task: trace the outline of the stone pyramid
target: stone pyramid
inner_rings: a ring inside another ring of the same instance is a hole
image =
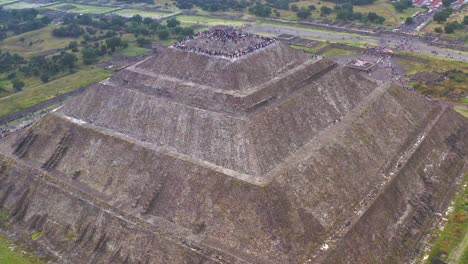
[[[270,39],[227,29],[215,29],[221,32],[206,32],[168,48],[157,48],[152,56],[120,71],[111,78],[96,85],[28,128],[0,139],[0,209],[9,213],[8,233],[27,238],[33,232],[41,231],[44,235],[35,242],[55,255],[57,263],[405,263],[414,258],[426,229],[431,224],[435,214],[445,209],[466,163],[468,121],[452,110],[393,84],[368,79],[353,70]]]

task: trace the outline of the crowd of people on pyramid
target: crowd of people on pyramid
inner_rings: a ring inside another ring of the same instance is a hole
[[[266,37],[248,33],[244,33],[241,31],[237,31],[232,28],[224,29],[218,29],[214,28],[207,31],[197,33],[178,42],[173,45],[173,47],[187,51],[202,53],[209,55],[216,56],[222,56],[228,58],[237,58],[265,47],[277,41],[274,38]],[[225,51],[216,51],[201,47],[195,47],[186,45],[187,42],[194,39],[204,39],[208,43],[211,41],[221,41],[224,45]],[[228,48],[226,48],[226,44],[229,42],[236,44],[243,41],[250,41],[252,40],[256,40],[256,43],[252,43],[248,45],[246,49],[238,49],[234,51],[228,51]]]

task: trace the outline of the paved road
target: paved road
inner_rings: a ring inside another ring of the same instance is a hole
[[[400,37],[398,38],[393,35],[385,34],[379,37],[371,36],[362,36],[354,34],[349,34],[337,32],[323,31],[311,29],[304,29],[285,27],[277,25],[252,25],[246,30],[253,33],[265,33],[278,35],[283,34],[288,34],[303,37],[315,38],[324,40],[337,41],[354,41],[367,42],[370,44],[377,44],[384,46],[397,47],[397,50],[407,52],[425,54],[454,59],[466,62],[468,62],[468,53],[454,50],[445,49],[429,45],[416,38],[404,37]]]

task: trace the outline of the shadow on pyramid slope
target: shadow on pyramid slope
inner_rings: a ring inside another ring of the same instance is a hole
[[[392,84],[370,80],[349,69],[324,59],[306,56],[279,43],[274,43],[234,60],[173,48],[163,49],[144,61],[118,73],[108,81],[98,84],[30,127],[0,140],[0,208],[10,213],[11,231],[22,235],[42,230],[46,235],[39,241],[57,253],[63,263],[280,263],[343,263],[408,262],[420,247],[418,243],[437,212],[444,210],[466,163],[468,121],[452,110]],[[276,79],[267,78],[261,73],[279,69]],[[187,63],[172,64],[171,55],[187,59]],[[226,68],[239,72],[222,80]],[[190,75],[196,73],[205,74],[197,79]],[[221,80],[234,86],[224,87]]]

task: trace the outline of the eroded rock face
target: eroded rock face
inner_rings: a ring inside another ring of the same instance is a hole
[[[466,162],[468,121],[453,111],[393,85],[370,80],[329,60],[317,58],[279,43],[274,43],[233,61],[172,48],[160,50],[147,59],[119,72],[112,78],[95,86],[30,127],[0,140],[0,209],[10,213],[10,229],[21,234],[43,231],[45,235],[38,240],[58,255],[60,263],[354,263],[407,262],[435,213],[444,209]]]

